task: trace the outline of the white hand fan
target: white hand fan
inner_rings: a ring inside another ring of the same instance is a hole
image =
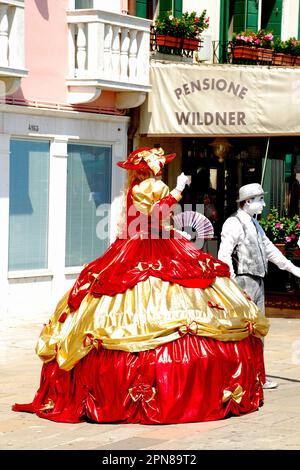
[[[196,238],[207,239],[211,239],[214,235],[214,231],[213,226],[207,217],[197,212],[193,211],[185,211],[181,213],[176,215],[175,215],[173,219],[175,228],[179,230],[183,230],[186,231],[189,227],[195,232]]]

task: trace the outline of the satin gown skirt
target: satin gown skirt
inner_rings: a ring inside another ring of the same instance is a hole
[[[13,410],[32,412],[43,418],[55,421],[74,423],[86,420],[102,423],[113,422],[152,424],[175,423],[216,420],[232,415],[240,415],[257,410],[262,403],[263,397],[262,384],[265,380],[262,345],[262,341],[252,336],[240,341],[223,342],[209,338],[186,334],[181,338],[154,349],[135,353],[100,349],[94,349],[69,371],[61,370],[55,360],[43,365],[40,387],[32,403],[27,405],[15,405]]]
[[[70,423],[82,421],[138,423],[149,424],[194,422],[220,419],[232,414],[239,415],[257,410],[262,403],[263,397],[262,385],[265,380],[262,343],[261,338],[268,332],[268,322],[255,305],[229,277],[228,265],[196,249],[188,240],[147,240],[139,239],[117,240],[102,257],[89,264],[83,269],[70,293],[66,294],[40,335],[37,346],[37,353],[44,363],[42,370],[40,387],[32,403],[14,405],[13,410],[32,412],[43,418]]]

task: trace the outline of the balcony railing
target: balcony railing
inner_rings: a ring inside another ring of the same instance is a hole
[[[79,93],[84,92],[83,87],[89,87],[92,94],[91,87],[96,87],[98,91],[103,89],[121,92],[146,92],[150,90],[149,73],[149,61],[150,21],[136,17],[92,9],[85,10],[68,10],[67,17],[69,32],[69,72],[68,83],[70,91],[76,93],[76,86]],[[81,99],[79,95],[73,97],[77,102]],[[94,90],[96,94],[88,101],[93,101],[98,93]],[[88,99],[89,91],[86,98]]]
[[[213,63],[231,63],[232,59],[232,43],[229,41],[213,41]]]
[[[0,82],[2,86],[0,92],[1,95],[5,94],[12,93],[19,87],[21,78],[27,75],[24,64],[24,1],[10,0],[0,0]]]

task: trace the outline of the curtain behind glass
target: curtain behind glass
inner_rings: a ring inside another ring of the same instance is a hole
[[[99,237],[99,232],[97,235],[97,224],[102,220],[97,210],[101,204],[109,204],[111,201],[111,148],[86,145],[68,144],[68,170],[67,193],[67,216],[66,239],[66,266],[80,266],[100,256],[105,250],[110,242],[107,236],[105,239]]]
[[[11,140],[10,149],[10,193],[9,216],[9,270],[26,270],[47,268],[48,260],[48,210],[49,188],[49,141]]]

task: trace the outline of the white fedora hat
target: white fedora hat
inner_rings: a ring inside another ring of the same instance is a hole
[[[242,186],[239,190],[239,197],[236,202],[246,201],[245,200],[260,196],[261,196],[268,193],[264,191],[261,185],[257,183],[253,183]]]

